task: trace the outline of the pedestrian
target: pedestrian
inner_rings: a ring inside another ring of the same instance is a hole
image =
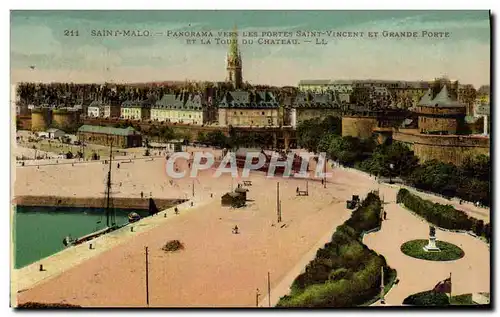
[[[176,207],[175,206],[174,211],[176,215],[179,214],[178,208]]]
[[[388,212],[384,211],[384,220],[388,219],[387,218],[387,213]]]
[[[117,166],[118,170],[120,167],[120,163],[118,163]]]
[[[141,196],[142,199],[144,195],[142,191],[141,192],[140,194]]]

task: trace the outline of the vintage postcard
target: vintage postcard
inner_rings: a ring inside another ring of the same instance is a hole
[[[491,309],[491,237],[490,82],[490,11],[11,11],[10,34],[12,134],[11,305],[18,308],[128,307],[283,308],[400,307],[473,305]]]

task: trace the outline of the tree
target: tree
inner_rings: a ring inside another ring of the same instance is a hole
[[[216,131],[212,131],[206,134],[206,142],[211,145],[214,146],[223,147],[227,147],[228,142],[228,138],[224,135],[222,131],[218,130]]]
[[[170,127],[168,126],[162,126],[160,129],[159,134],[162,140],[165,142],[175,139],[176,137],[175,131]]]
[[[381,145],[377,146],[371,158],[362,164],[363,169],[373,174],[382,176],[391,177],[401,176],[404,177],[408,175],[418,167],[418,159],[410,149],[404,144],[398,142],[394,142],[389,145]]]
[[[483,181],[490,181],[490,172],[491,164],[490,157],[486,155],[480,155],[472,157],[470,156],[465,158],[464,162],[460,165],[459,172],[462,178],[476,178]]]
[[[415,187],[439,193],[452,198],[455,194],[457,189],[457,185],[459,182],[458,171],[457,167],[451,164],[440,162],[436,160],[430,160],[421,165],[412,172],[408,179]]]
[[[336,136],[331,139],[330,144],[328,151],[329,156],[333,159],[340,162],[342,164],[352,166],[356,162],[360,160],[363,154],[363,148],[362,143],[358,138],[350,137],[352,136],[341,137]]]
[[[197,135],[197,141],[201,143],[205,143],[206,141],[206,137],[205,133],[204,133],[201,131],[199,131]]]
[[[297,127],[296,132],[298,143],[301,147],[305,148],[310,151],[319,151],[318,146],[323,137],[330,134],[337,136],[341,136],[341,119],[337,117],[332,116],[328,116],[321,121],[317,118],[306,120],[300,123]]]
[[[468,201],[474,202],[478,201],[485,205],[490,205],[490,183],[487,181],[483,181],[479,179],[475,178],[464,178],[460,180],[458,185],[457,192],[457,196]]]

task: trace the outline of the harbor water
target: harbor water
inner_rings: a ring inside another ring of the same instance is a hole
[[[15,212],[13,222],[13,231],[14,265],[16,269],[21,268],[32,263],[56,253],[66,248],[63,243],[63,239],[68,235],[73,238],[77,238],[91,233],[106,227],[105,208],[85,208],[63,207],[37,207],[17,206]],[[148,210],[126,209],[114,209],[116,215],[115,218],[116,225],[123,225],[128,223],[128,213],[135,212],[144,217],[148,215]]]

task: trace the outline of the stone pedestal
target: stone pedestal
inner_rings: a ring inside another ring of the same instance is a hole
[[[431,236],[429,239],[429,241],[428,245],[424,246],[423,249],[427,252],[439,252],[440,250],[436,245],[435,240],[436,242],[436,238]]]

